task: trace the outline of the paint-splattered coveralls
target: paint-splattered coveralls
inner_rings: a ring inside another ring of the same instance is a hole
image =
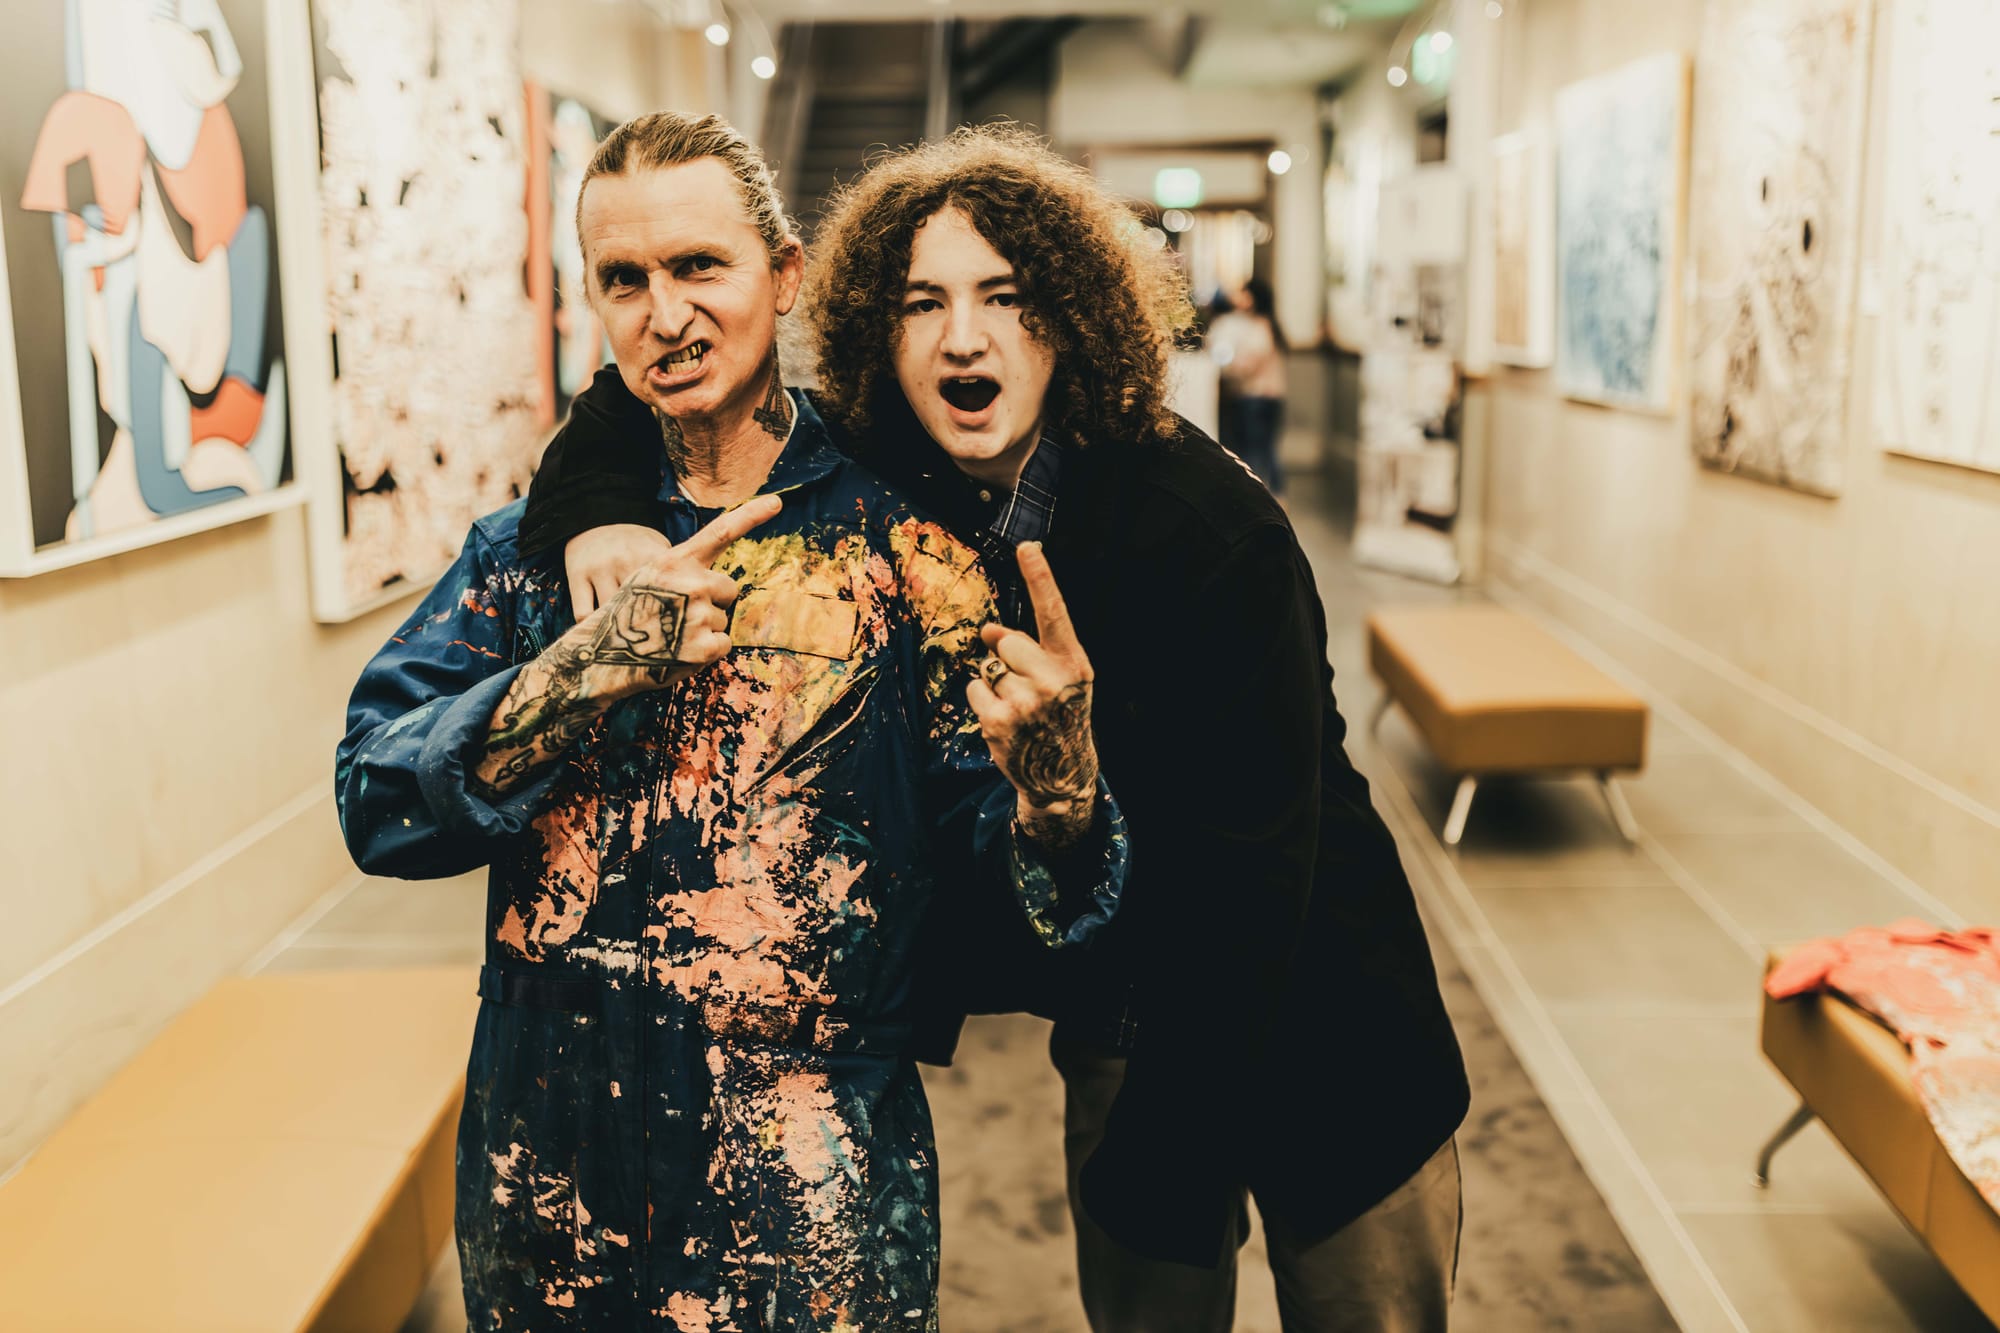
[[[1082,943],[1113,910],[1126,862],[1121,820],[1108,798],[1087,845],[1056,874],[1012,828],[1013,793],[992,765],[964,697],[992,596],[970,552],[833,449],[813,408],[795,397],[800,418],[765,488],[785,493],[781,516],[730,547],[715,566],[740,581],[730,657],[678,686],[617,704],[534,782],[491,804],[468,785],[495,710],[519,670],[573,623],[560,568],[517,558],[518,503],[476,523],[459,560],[361,675],[336,777],[347,844],[365,870],[410,878],[451,875],[491,863],[486,960],[458,1148],[457,1222],[470,1320],[475,1329],[869,1330],[934,1328],[938,1253],[936,1177],[928,1106],[902,1042],[916,926],[931,891],[1013,893],[1024,924],[1052,944]],[[684,541],[711,515],[671,493],[667,536]]]

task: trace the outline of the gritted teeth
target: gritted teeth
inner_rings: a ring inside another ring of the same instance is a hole
[[[671,373],[691,369],[698,364],[707,351],[707,343],[698,341],[678,352],[672,353],[665,357],[658,363],[665,370]]]

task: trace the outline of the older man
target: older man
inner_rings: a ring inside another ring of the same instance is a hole
[[[608,137],[587,171],[578,215],[592,301],[610,336],[623,387],[656,421],[666,550],[579,620],[557,563],[520,554],[517,503],[476,523],[459,561],[361,675],[339,756],[338,789],[348,847],[367,871],[424,878],[492,864],[481,1006],[459,1139],[457,1221],[469,1315],[476,1328],[871,1330],[936,1326],[936,1180],[928,1112],[907,1051],[913,948],[933,883],[1015,900],[1010,929],[1044,944],[1080,943],[1110,914],[1123,873],[1123,834],[1099,779],[1087,716],[1072,704],[1091,678],[1045,564],[1030,570],[1043,636],[1012,635],[981,663],[992,594],[971,552],[833,449],[813,406],[781,389],[773,331],[799,290],[802,254],[757,152],[723,122],[660,113],[627,123]]]

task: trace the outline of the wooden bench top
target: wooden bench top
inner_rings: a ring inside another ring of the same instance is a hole
[[[301,974],[225,980],[179,1017],[57,1131],[0,1191],[0,1286],[8,1329],[145,1330],[150,1333],[396,1328],[415,1302],[452,1224],[454,1132],[477,1001],[475,973],[458,968]]]
[[[1524,772],[1539,770],[1629,771],[1644,766],[1647,703],[1531,621],[1503,608],[1478,603],[1433,607],[1383,608],[1367,620],[1370,665],[1392,698],[1406,710],[1446,768],[1459,773]]]
[[[1910,1053],[1895,1033],[1840,995],[1816,991],[1781,1001],[1764,997],[1760,1041],[1763,1052],[1911,1228],[1924,1240],[1984,1314],[2000,1323],[2000,1219],[1951,1158],[1932,1127],[1913,1084]],[[1767,959],[1767,972],[1787,951],[1780,949]],[[1782,1157],[1772,1179],[1783,1181]]]

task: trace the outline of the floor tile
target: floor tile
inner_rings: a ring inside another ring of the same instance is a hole
[[[1682,1221],[1752,1333],[1880,1333],[1991,1333],[1992,1328],[1928,1252],[1886,1209],[1859,1215],[1689,1214]]]
[[[1653,757],[1644,772],[1624,783],[1635,816],[1642,829],[1656,836],[1678,831],[1712,832],[1786,829],[1803,832],[1811,827],[1787,804],[1722,757],[1711,752],[1665,753]]]
[[[1788,943],[1924,913],[1900,888],[1819,832],[1771,831],[1759,833],[1663,832],[1655,835],[1661,847],[1736,920],[1766,944]]]
[[[1709,1012],[1746,1003],[1758,993],[1762,968],[1684,894],[1675,888],[1595,886],[1577,887],[1472,889],[1473,895],[1508,954],[1544,1006],[1594,1005],[1655,1010],[1684,1006]]]
[[[1774,1162],[1772,1186],[1760,1190],[1752,1181],[1756,1152],[1798,1103],[1792,1087],[1764,1061],[1759,1048],[1754,996],[1744,1006],[1753,1012],[1734,1017],[1637,1016],[1565,1008],[1552,1017],[1594,1090],[1672,1206],[1868,1212],[1873,1207],[1889,1211],[1862,1173],[1821,1127],[1814,1125],[1787,1144]]]

